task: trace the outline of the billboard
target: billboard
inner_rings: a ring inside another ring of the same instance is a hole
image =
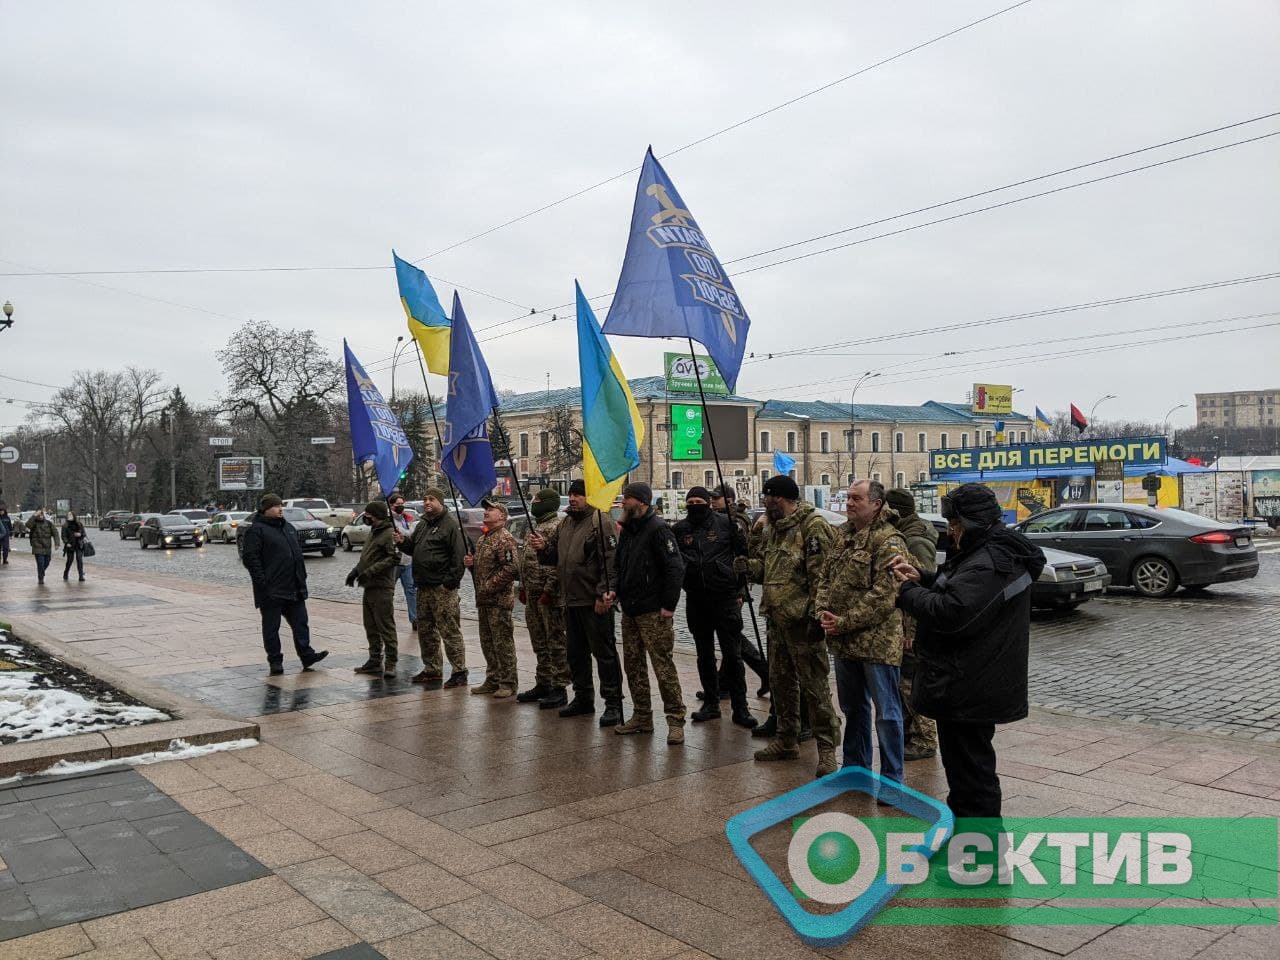
[[[1013,413],[1012,397],[1013,389],[1011,385],[974,383],[972,389],[971,397],[972,403],[972,413],[979,414],[1001,415]]]
[[[703,459],[702,443],[704,434],[703,412],[700,405],[672,404],[671,409],[671,459],[683,461]]]
[[[260,457],[227,457],[218,459],[218,489],[223,490],[263,490],[265,473],[264,459]]]
[[[932,450],[929,454],[930,469],[935,479],[944,479],[950,475],[989,470],[1035,471],[1039,468],[1091,468],[1097,461],[1118,460],[1127,465],[1162,466],[1167,462],[1167,437],[1140,437],[1074,442],[1033,443],[981,448]]]
[[[710,435],[714,431],[715,451],[721,461],[745,461],[749,455],[749,429],[747,407],[723,404],[706,406],[705,412],[700,404],[670,404],[671,460],[713,460],[713,453]]]
[[[708,394],[728,395],[729,390],[720,372],[710,357],[668,352],[664,356],[665,385],[668,392],[685,393],[698,393],[698,375],[701,377],[703,393]]]

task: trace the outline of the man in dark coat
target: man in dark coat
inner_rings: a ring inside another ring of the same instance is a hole
[[[283,518],[283,502],[277,495],[268,493],[261,498],[259,509],[242,538],[242,560],[251,575],[255,604],[261,612],[263,639],[271,676],[284,673],[280,637],[281,618],[289,623],[297,655],[306,670],[328,655],[328,651],[315,651],[310,644],[309,624],[305,601],[308,595],[306,587],[306,571],[296,529]]]
[[[37,508],[36,512],[26,523],[26,530],[31,550],[36,563],[39,584],[44,584],[45,574],[51,559],[53,548],[59,545],[59,537],[57,528],[53,522],[46,517],[43,508]]]
[[[991,490],[979,484],[963,484],[942,498],[942,514],[949,522],[953,548],[944,566],[935,574],[924,574],[902,557],[892,567],[900,583],[898,606],[917,620],[914,648],[919,659],[912,691],[913,708],[937,722],[938,738],[949,789],[947,803],[957,817],[1000,817],[1001,797],[993,741],[995,726],[1027,717],[1028,671],[1031,585],[1046,564],[1041,548],[1003,524],[1000,506]]]
[[[768,666],[760,642],[758,625],[755,620],[753,607],[749,607],[753,622],[753,638],[748,638],[743,631],[739,630],[739,647],[743,664],[754,672],[760,680],[757,696],[763,697],[769,693]],[[736,495],[732,486],[726,482],[712,489],[710,503],[712,510],[729,518],[742,533],[745,541],[750,544],[751,526],[743,504],[736,501]],[[750,585],[741,577],[744,602],[751,604]],[[723,672],[724,667],[722,662],[719,688],[722,700],[728,688]]]

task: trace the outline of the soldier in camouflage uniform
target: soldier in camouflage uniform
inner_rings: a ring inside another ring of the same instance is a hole
[[[514,605],[512,586],[518,574],[516,541],[506,526],[508,512],[505,504],[495,500],[483,500],[485,530],[476,545],[474,554],[465,554],[464,565],[473,571],[481,648],[486,661],[486,679],[470,690],[474,695],[491,695],[496,699],[514,698],[517,687],[517,666],[513,634],[512,610]]]
[[[917,660],[912,648],[915,629],[915,619],[903,613],[904,649],[899,688],[905,726],[905,741],[904,760],[909,761],[932,758],[936,755],[938,745],[936,723],[911,708],[911,690],[916,670]],[[887,491],[886,501],[896,514],[891,520],[905,540],[913,565],[923,573],[932,574],[936,571],[938,532],[934,525],[917,514],[914,497],[908,490],[897,488]]]
[[[453,670],[444,687],[464,686],[468,679],[464,644],[460,627],[460,608],[458,591],[464,571],[463,560],[466,553],[466,539],[457,520],[444,505],[444,491],[432,486],[424,491],[422,517],[407,538],[397,531],[393,536],[400,550],[412,557],[412,575],[417,589],[418,637],[423,670],[412,678],[413,683],[431,683],[442,679],[441,641]]]
[[[739,558],[739,568],[749,573],[751,581],[764,584],[761,608],[768,623],[770,654],[769,665],[771,694],[777,716],[777,737],[754,755],[757,761],[798,759],[802,690],[808,693],[813,731],[818,744],[819,760],[816,775],[821,777],[838,769],[834,751],[841,727],[832,704],[829,679],[828,650],[824,634],[816,619],[816,597],[823,561],[835,538],[834,531],[809,503],[800,503],[797,483],[788,476],[773,476],[763,486],[767,523],[756,532],[750,561]]]
[[[678,745],[684,742],[685,710],[678,675],[673,659],[674,641],[673,614],[679,600],[685,565],[671,528],[651,506],[653,494],[648,484],[636,482],[623,487],[624,519],[615,557],[616,593],[606,594],[606,602],[617,600],[622,610],[622,634],[625,672],[635,708],[631,718],[614,729],[623,735],[654,731],[647,662],[651,659],[668,724],[667,744]]]
[[[395,677],[398,654],[398,645],[394,616],[394,586],[397,579],[400,553],[393,540],[393,528],[386,502],[378,499],[367,504],[364,514],[373,531],[362,550],[359,561],[346,578],[347,586],[360,585],[363,589],[363,620],[369,652],[368,662],[355,669],[357,673],[390,677]]]
[[[537,702],[542,709],[558,708],[567,704],[567,688],[571,679],[567,660],[565,630],[556,568],[540,564],[536,552],[527,539],[521,550],[519,566],[520,600],[525,606],[525,621],[537,662],[534,686],[518,694],[516,700],[522,703]],[[559,522],[560,496],[554,489],[542,488],[529,504],[534,525],[533,530],[548,538],[552,537]]]
[[[841,528],[837,545],[827,554],[817,598],[818,616],[834,656],[838,698],[845,717],[843,765],[872,768],[871,730],[873,705],[882,776],[899,782],[903,780],[903,719],[898,689],[903,640],[901,616],[896,607],[897,583],[889,564],[908,555],[906,543],[889,520],[893,511],[885,508],[885,489],[879,481],[865,480],[851,484],[846,502],[848,522]]]

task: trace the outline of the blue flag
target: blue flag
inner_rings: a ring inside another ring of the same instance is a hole
[[[727,275],[703,233],[650,148],[646,154],[637,189],[627,249],[617,288],[603,330],[605,334],[647,337],[690,337],[707,347],[731,392],[734,388],[744,354],[750,321]]]
[[[442,444],[442,469],[469,504],[474,505],[491,493],[497,482],[491,443],[487,433],[489,416],[500,405],[486,365],[455,290],[452,310],[446,419]]]
[[[398,419],[388,406],[381,393],[352,352],[344,339],[348,407],[354,464],[358,465],[372,461],[381,492],[384,497],[398,485],[400,478],[413,459],[413,454],[406,436]]]
[[[774,451],[773,463],[775,472],[780,475],[788,475],[795,467],[796,460],[781,451]]]

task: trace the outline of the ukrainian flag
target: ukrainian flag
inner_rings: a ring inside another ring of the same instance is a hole
[[[619,493],[629,472],[640,465],[639,447],[643,440],[643,423],[626,379],[580,287],[575,280],[580,373],[582,389],[583,455],[584,480],[588,502],[602,511],[608,511]]]
[[[1049,419],[1038,406],[1035,409],[1035,417],[1034,424],[1037,429],[1047,431],[1052,427]]]
[[[401,301],[405,309],[409,331],[420,347],[429,371],[441,375],[449,375],[450,323],[429,280],[423,271],[398,257],[393,249],[393,257]]]

